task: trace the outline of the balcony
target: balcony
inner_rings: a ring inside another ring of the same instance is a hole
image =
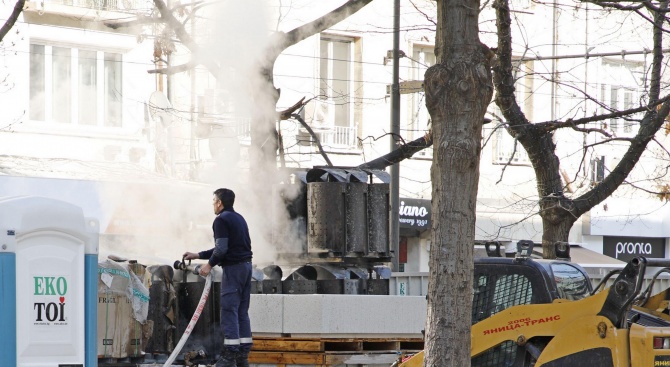
[[[323,148],[327,150],[329,149],[344,150],[358,149],[357,132],[357,126],[350,127],[334,126],[330,126],[328,127],[313,127],[313,131],[319,140]],[[316,143],[305,128],[299,127],[297,135],[294,130],[291,134],[295,136],[296,142],[300,145],[307,146],[311,145],[316,147]],[[281,132],[285,135],[284,131]]]
[[[315,132],[321,143],[325,147],[353,149],[357,147],[357,126],[352,127],[332,126],[332,127],[317,129]]]
[[[332,126],[326,127],[312,128],[324,149],[336,149],[340,150],[345,149],[358,149],[357,134],[357,126],[351,127]],[[295,145],[308,146],[317,146],[307,130],[297,124],[288,123],[284,122],[281,126],[281,134],[284,141],[284,146],[288,148]],[[235,135],[241,140],[246,141],[250,141],[250,120],[247,119],[233,124],[225,124],[235,131]]]
[[[87,11],[93,10],[117,13],[135,13],[153,8],[153,2],[150,0],[46,0],[43,2],[27,2],[26,11],[36,11],[59,14],[78,15],[85,17],[89,15]]]

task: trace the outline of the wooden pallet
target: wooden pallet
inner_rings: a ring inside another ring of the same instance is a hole
[[[419,339],[354,338],[302,338],[280,337],[274,338],[254,337],[254,344],[249,357],[250,364],[274,364],[279,367],[283,367],[291,365],[313,365],[321,367],[327,367],[345,364],[390,364],[397,359],[399,355],[423,349],[423,341]]]

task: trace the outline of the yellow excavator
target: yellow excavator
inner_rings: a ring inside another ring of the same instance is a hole
[[[624,268],[612,271],[593,289],[587,273],[578,265],[567,261],[534,259],[528,255],[532,252],[532,241],[520,241],[518,254],[515,258],[495,257],[476,259],[475,266],[471,337],[471,366],[476,367],[627,367],[670,366],[670,317],[669,312],[670,288],[652,296],[653,284],[661,273],[670,273],[670,259],[650,259],[639,257],[632,259]],[[421,367],[423,363],[423,351],[395,365],[402,367]],[[645,273],[653,268],[658,268],[647,286],[643,286]],[[569,247],[557,247],[557,253],[569,258]],[[603,285],[616,275],[616,279],[607,289]]]

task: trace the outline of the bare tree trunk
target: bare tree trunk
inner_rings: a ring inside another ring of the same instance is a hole
[[[424,366],[470,366],[470,338],[473,272],[473,247],[475,231],[475,218],[481,144],[481,132],[485,113],[493,92],[489,58],[490,50],[481,44],[478,37],[478,17],[480,4],[478,0],[438,0],[438,25],[436,41],[436,54],[438,62],[427,70],[425,77],[426,103],[433,125],[434,154],[431,175],[433,188],[432,193],[433,222],[430,255],[430,274],[428,292],[428,307]]]
[[[543,254],[543,258],[556,258],[555,246],[556,242],[568,242],[569,233],[575,221],[571,216],[564,216],[560,222],[549,222],[544,218],[542,219],[543,225],[542,248]]]

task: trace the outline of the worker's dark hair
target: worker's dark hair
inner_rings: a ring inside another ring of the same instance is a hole
[[[235,195],[233,191],[229,189],[221,188],[214,191],[214,195],[220,200],[225,208],[232,208],[234,204],[235,199]]]

